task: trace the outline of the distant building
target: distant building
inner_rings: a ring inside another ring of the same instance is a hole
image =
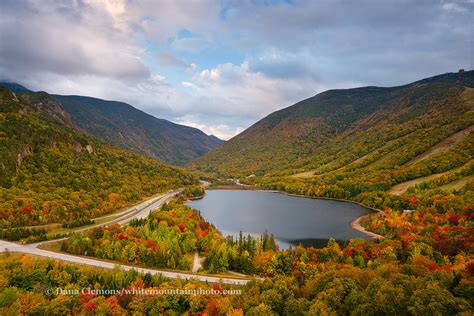
[[[459,69],[458,73],[461,74],[462,74],[466,71],[463,69]]]
[[[415,210],[403,210],[403,213],[411,213],[415,212]]]

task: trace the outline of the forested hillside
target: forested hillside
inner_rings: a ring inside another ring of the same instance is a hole
[[[135,153],[105,144],[81,132],[56,100],[44,92],[33,93],[25,92],[18,95],[3,87],[0,87],[0,227],[12,227],[59,222],[68,222],[84,218],[92,218],[107,213],[156,193],[194,183],[196,178],[183,170]]]
[[[313,172],[309,176],[326,174],[344,168],[345,177],[352,177],[352,172],[359,170],[380,172],[395,167],[401,167],[412,159],[448,137],[471,126],[474,119],[474,70],[460,74],[447,74],[419,81],[408,85],[390,88],[370,87],[342,90],[329,90],[284,109],[271,114],[225,144],[189,165],[192,169],[215,176],[225,176],[244,177],[254,174],[258,176],[289,176],[304,172]],[[465,145],[471,137],[468,132],[467,139],[457,145]],[[449,151],[455,150],[454,145]]]
[[[108,143],[124,148],[129,149],[172,164],[183,165],[203,155],[224,142],[213,135],[209,136],[198,129],[178,124],[162,119],[156,118],[137,109],[126,103],[81,96],[66,96],[54,95],[53,97],[60,102],[64,108],[70,115],[75,124],[89,134]]]
[[[284,189],[301,194],[345,198],[353,198],[364,192],[385,191],[398,184],[434,174],[447,176],[438,181],[439,185],[463,179],[468,180],[472,173],[474,108],[474,70],[465,73],[441,75],[403,86],[390,88],[369,87],[344,90],[331,90],[269,115],[227,143],[192,163],[190,168],[210,177],[239,178],[244,182]]]
[[[187,313],[209,315],[385,315],[471,315],[473,303],[472,255],[462,252],[451,254],[425,238],[406,234],[400,238],[393,238],[389,235],[383,240],[369,241],[354,239],[342,248],[333,240],[329,240],[327,247],[320,249],[299,247],[278,251],[273,238],[265,232],[260,238],[251,235],[225,238],[211,225],[203,220],[197,212],[182,204],[183,199],[178,199],[143,219],[133,221],[123,228],[117,225],[75,234],[62,245],[64,250],[80,255],[87,255],[129,264],[153,267],[190,268],[190,253],[197,249],[206,256],[204,267],[207,272],[224,272],[228,270],[261,275],[265,280],[251,282],[242,287],[233,287],[239,294],[179,295],[149,295],[127,294],[140,291],[212,289],[217,292],[231,287],[226,285],[201,283],[193,280],[170,280],[158,275],[144,274],[134,271],[108,270],[7,253],[0,255],[0,314],[81,314],[162,314]],[[458,224],[458,217],[449,216],[441,221],[425,218],[426,222],[435,224],[449,231]],[[417,217],[418,223],[413,223],[405,218],[398,221],[402,228],[425,230],[426,226],[418,225],[423,219]],[[453,205],[439,204],[447,209]]]
[[[189,167],[212,179],[238,178],[240,182],[264,188],[309,196],[348,199],[386,211],[383,215],[370,217],[362,223],[370,230],[398,239],[425,238],[436,250],[453,255],[461,251],[471,251],[474,244],[472,225],[472,214],[474,210],[473,178],[474,172],[474,71],[436,76],[403,86],[390,88],[369,87],[344,90],[331,90],[269,115],[219,148],[192,163]]]

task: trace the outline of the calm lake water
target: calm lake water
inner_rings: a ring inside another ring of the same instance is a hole
[[[313,246],[320,247],[326,245],[328,239],[332,237],[343,243],[353,238],[361,237],[367,239],[367,236],[351,228],[351,222],[358,217],[368,212],[366,209],[356,204],[337,201],[312,199],[292,196],[276,193],[245,190],[209,190],[203,199],[192,201],[187,204],[200,211],[202,216],[209,222],[213,224],[225,235],[232,235],[237,236],[240,230],[246,234],[260,235],[266,230],[274,234],[281,248],[297,245],[301,243],[306,246]]]

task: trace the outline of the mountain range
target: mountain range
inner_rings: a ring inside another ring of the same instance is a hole
[[[189,168],[210,179],[240,178],[241,182],[300,194],[344,198],[353,198],[364,192],[385,192],[408,181],[414,181],[396,194],[402,194],[408,187],[438,178],[438,186],[457,181],[465,184],[472,180],[473,168],[472,159],[474,147],[474,70],[456,73],[448,73],[397,87],[367,87],[326,91],[269,115],[227,142],[191,163]],[[448,179],[439,182],[440,177]]]
[[[183,165],[206,153],[224,142],[213,135],[208,136],[198,129],[174,123],[164,119],[160,119],[141,111],[126,103],[114,101],[109,101],[90,97],[73,95],[69,96],[52,95],[53,98],[60,102],[61,106],[68,114],[76,126],[87,133],[110,144],[134,151],[165,162],[177,165]],[[17,93],[32,92],[19,84],[3,82],[2,85]]]
[[[152,117],[124,103],[79,96],[50,96],[44,92],[34,93],[17,84],[8,84],[15,97],[62,126],[97,138],[105,142],[177,164],[183,164],[203,153],[186,167],[203,178],[220,181],[230,178],[239,179],[240,183],[306,195],[361,200],[372,194],[379,196],[398,195],[419,190],[429,192],[434,189],[465,190],[471,187],[474,174],[474,70],[457,73],[448,73],[396,87],[366,87],[326,91],[269,115],[226,143],[219,145],[220,141],[197,130]],[[7,168],[2,168],[5,179],[15,179],[14,173],[6,175]],[[11,151],[21,156],[22,147]],[[37,142],[31,133],[31,142]]]

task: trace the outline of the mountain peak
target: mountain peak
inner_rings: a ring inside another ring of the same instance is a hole
[[[157,118],[123,102],[103,100],[91,97],[72,95],[67,96],[56,95],[52,96],[58,100],[70,115],[74,123],[89,134],[114,145],[135,151],[166,162],[178,165],[183,165],[203,155],[224,141],[215,137],[207,135],[199,129],[174,123],[164,119]]]
[[[7,88],[8,89],[15,93],[26,92],[32,92],[32,91],[21,85],[17,83],[12,82],[0,81],[0,85]]]
[[[331,159],[337,161],[339,156],[348,155],[347,162],[353,157],[357,158],[362,148],[366,148],[368,144],[392,141],[402,134],[419,130],[435,139],[448,132],[454,133],[474,123],[472,108],[474,101],[474,70],[455,73],[449,73],[420,80],[406,85],[394,87],[367,87],[326,91],[271,114],[256,123],[246,130],[215,150],[192,163],[191,167],[202,172],[211,172],[228,177],[250,174],[274,173],[278,170],[297,169],[312,164],[317,165],[316,161],[323,161],[329,165]]]

